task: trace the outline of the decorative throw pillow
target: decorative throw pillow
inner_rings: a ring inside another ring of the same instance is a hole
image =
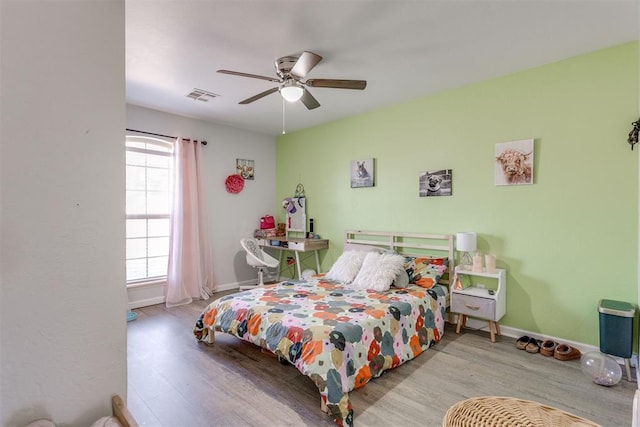
[[[350,250],[342,253],[330,269],[325,275],[326,278],[338,281],[344,283],[351,283],[355,278],[359,271],[368,252],[362,251],[354,251]]]
[[[393,281],[404,269],[405,258],[397,254],[368,252],[364,260],[361,268],[352,284],[352,288],[357,289],[369,289],[381,292],[385,291],[389,289]]]
[[[404,288],[408,287],[409,283],[409,276],[406,270],[403,268],[394,279],[392,285],[397,288]]]
[[[448,262],[447,258],[425,257],[407,257],[404,267],[409,277],[409,283],[416,284],[425,288],[431,288],[441,277],[447,268]]]

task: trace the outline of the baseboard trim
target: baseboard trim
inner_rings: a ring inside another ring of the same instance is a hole
[[[162,304],[166,302],[166,298],[164,296],[160,296],[160,297],[149,298],[141,300],[130,301],[129,304],[129,309],[133,309],[145,307],[158,304]]]
[[[237,282],[229,283],[217,286],[215,292],[219,292],[237,289],[242,285],[247,284],[256,284],[258,280],[252,280],[254,281],[249,281]]]
[[[547,340],[552,340],[556,342],[568,345],[578,349],[582,354],[590,352],[600,352],[599,346],[592,345],[565,339],[550,335],[547,335],[507,326],[500,325],[501,335],[517,339],[518,338],[524,336],[532,337],[542,341]],[[489,333],[488,322],[478,319],[468,318],[467,325],[470,329],[480,330]],[[638,363],[638,354],[633,354],[630,360],[630,365],[633,367],[637,367]],[[616,356],[612,356],[620,365],[624,365],[624,359]]]
[[[545,340],[552,340],[559,343],[566,344],[581,351],[581,353],[585,353],[594,351],[599,352],[599,347],[587,344],[560,338],[550,335],[546,335],[511,327],[501,325],[500,328],[503,335],[515,338],[518,338],[525,335],[544,341]]]

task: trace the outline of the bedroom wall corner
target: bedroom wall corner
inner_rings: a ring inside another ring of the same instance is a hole
[[[125,0],[98,0],[90,2],[37,0],[28,2],[3,0],[0,7],[0,90],[2,94],[0,109],[0,272],[0,321],[2,325],[0,340],[0,426],[21,427],[38,418],[49,418],[58,425],[84,427],[111,413],[111,395],[127,396],[126,325],[126,301],[124,264],[124,152],[122,145],[125,123]]]

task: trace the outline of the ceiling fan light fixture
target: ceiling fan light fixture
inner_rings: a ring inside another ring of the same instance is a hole
[[[281,96],[288,102],[295,102],[301,99],[304,91],[302,87],[296,84],[295,80],[290,80],[285,82],[283,86],[280,89]]]
[[[252,103],[276,92],[280,92],[283,100],[283,110],[285,101],[292,103],[299,101],[310,111],[321,106],[305,86],[311,87],[343,89],[351,89],[364,90],[367,84],[366,80],[320,79],[308,79],[303,81],[311,70],[322,60],[321,56],[309,51],[305,51],[297,56],[288,56],[277,58],[274,64],[277,78],[229,70],[217,70],[218,73],[263,80],[280,84],[239,102],[243,105]]]

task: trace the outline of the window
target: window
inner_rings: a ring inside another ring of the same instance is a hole
[[[172,175],[173,171],[173,144],[159,139],[144,137],[126,136],[126,273],[127,283],[141,282],[166,278],[167,272],[169,245]]]

